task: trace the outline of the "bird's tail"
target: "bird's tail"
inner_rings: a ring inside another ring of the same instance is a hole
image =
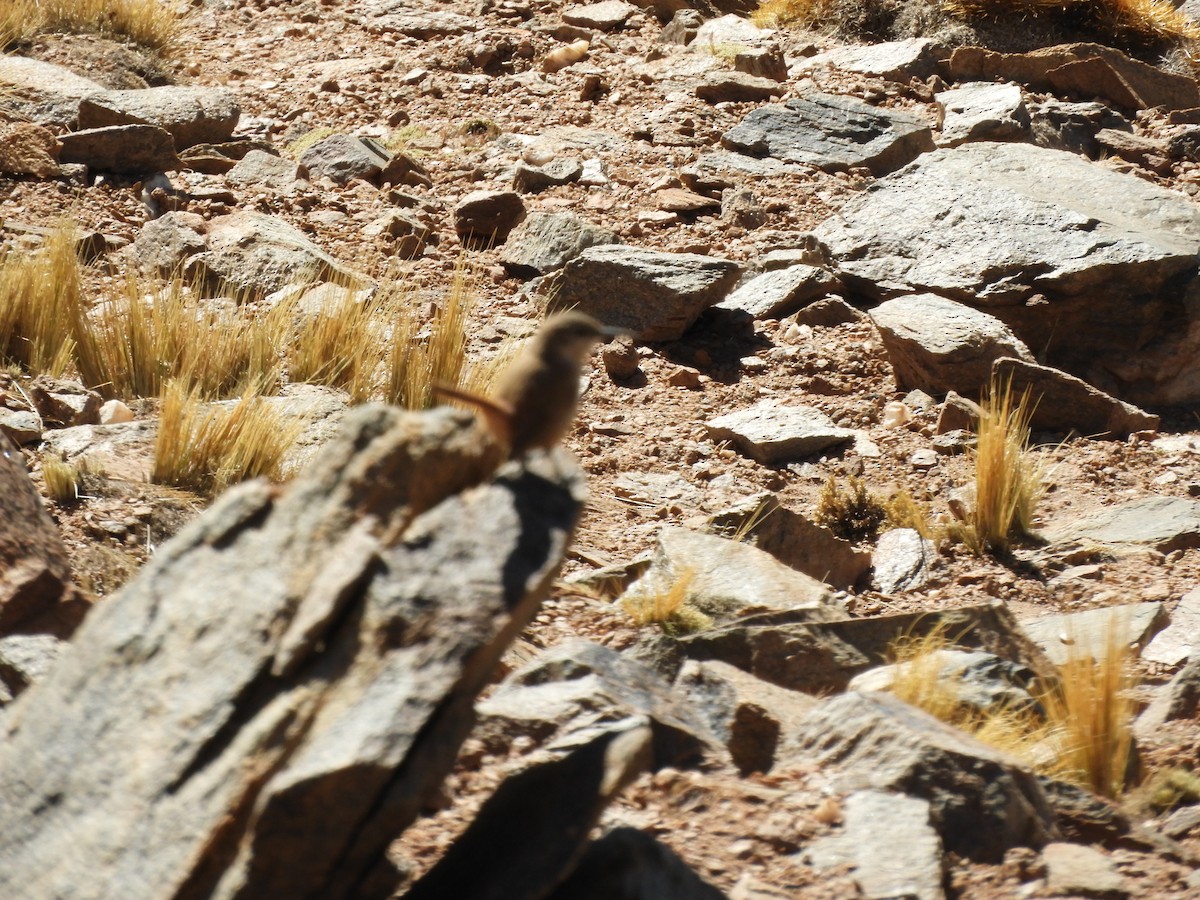
[[[512,406],[502,401],[489,398],[450,385],[443,382],[436,382],[432,388],[434,395],[468,405],[478,412],[488,428],[505,447],[511,446],[512,438],[512,421],[514,412]]]

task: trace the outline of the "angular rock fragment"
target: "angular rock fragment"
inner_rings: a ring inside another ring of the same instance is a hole
[[[505,746],[521,734],[559,755],[613,729],[615,723],[646,725],[650,730],[654,766],[684,767],[698,763],[702,757],[721,749],[707,722],[685,696],[674,692],[654,671],[607,648],[579,638],[542,653],[506,679],[495,693],[477,705],[479,725],[474,735],[486,744]]]
[[[886,530],[879,538],[872,554],[873,581],[876,588],[883,593],[888,594],[918,589],[926,583],[937,558],[936,550],[932,542],[925,539],[915,529],[902,528]]]
[[[757,319],[782,318],[796,311],[814,300],[840,290],[841,285],[837,278],[826,270],[811,265],[796,265],[765,272],[750,279],[733,291],[719,304],[719,308],[742,310]]]
[[[720,416],[705,423],[709,436],[714,441],[731,440],[742,453],[766,465],[776,465],[803,459],[852,440],[855,432],[834,425],[827,415],[814,407],[804,406],[782,406],[768,399],[748,408]]]
[[[97,424],[103,399],[98,393],[87,389],[77,382],[67,381],[39,375],[33,382],[29,391],[30,397],[44,421],[58,427]]]
[[[0,123],[0,172],[15,174],[26,174],[41,178],[50,178],[58,175],[61,171],[58,162],[61,145],[52,132],[45,128],[29,123]]]
[[[967,651],[951,648],[933,650],[927,657],[928,664],[936,667],[938,683],[951,687],[962,707],[977,713],[999,710],[1003,711],[1033,708],[1035,702],[1030,692],[1037,675],[1027,667],[982,651]],[[860,674],[850,681],[848,689],[860,691],[891,691],[904,662],[879,667]]]
[[[520,193],[536,193],[551,187],[571,183],[579,180],[584,170],[580,160],[563,158],[553,160],[541,166],[535,166],[522,162],[518,164],[513,177],[513,189]]]
[[[1042,648],[1048,657],[1058,666],[1073,658],[1086,659],[1101,659],[1107,656],[1112,645],[1124,648],[1134,645],[1143,647],[1148,639],[1166,624],[1167,619],[1161,601],[1147,601],[1078,612],[1045,616],[1022,623],[1025,633]]]
[[[767,156],[789,162],[803,163],[827,171],[838,171],[863,165],[878,175],[897,169],[934,147],[930,128],[926,123],[910,114],[877,108],[856,99],[812,92],[804,97],[755,109],[739,124],[722,136],[722,146],[754,157]]]
[[[236,91],[216,87],[168,85],[132,90],[110,90],[92,94],[82,99],[79,106],[79,128],[87,129],[124,125],[153,125],[168,131],[174,139],[175,150],[180,151],[200,143],[220,143],[229,139],[236,127],[240,116],[240,103]]]
[[[985,82],[961,84],[954,89],[936,93],[935,98],[943,113],[943,122],[938,145],[949,147],[970,141],[989,140],[1016,140],[1029,132],[1030,116],[1024,105],[1021,89],[1016,85]]]
[[[1181,598],[1170,616],[1170,624],[1161,631],[1145,646],[1140,655],[1144,659],[1170,666],[1177,666],[1192,658],[1200,659],[1200,588],[1194,588]]]
[[[1010,387],[1015,397],[1021,397],[1027,393],[1033,405],[1029,422],[1033,429],[1063,432],[1073,431],[1085,437],[1109,437],[1122,438],[1133,432],[1158,430],[1159,417],[1109,395],[1070,374],[1026,360],[1005,357],[996,360],[992,366],[993,383]]]
[[[944,900],[944,867],[941,839],[931,824],[931,806],[927,800],[878,790],[862,790],[850,794],[843,803],[844,819],[842,832],[811,844],[800,856],[820,869],[849,864],[866,900],[885,900],[902,897],[918,900]]]
[[[315,143],[304,151],[299,161],[313,177],[327,177],[336,184],[344,185],[356,179],[377,183],[389,157],[385,150],[374,141],[344,134],[333,134]]]
[[[616,245],[589,247],[547,279],[540,292],[549,299],[548,310],[578,309],[610,325],[629,330],[639,341],[668,341],[680,338],[705,309],[720,301],[738,277],[741,268],[734,262],[696,254],[673,253]]]
[[[802,63],[805,70],[828,67],[859,74],[882,78],[907,85],[912,78],[924,80],[933,74],[946,49],[928,38],[913,38],[867,45],[851,45],[839,47],[811,57]]]
[[[569,212],[553,213],[533,212],[511,232],[500,257],[501,264],[512,271],[524,275],[546,274],[560,268],[591,246],[620,243],[620,239],[615,233],[591,224]]]
[[[80,100],[89,95],[105,91],[105,86],[91,79],[79,75],[66,67],[42,60],[10,53],[0,54],[0,82],[9,88],[1,99],[5,107],[36,124],[66,127],[76,122]]]
[[[1102,545],[1115,552],[1128,552],[1140,548],[1151,547],[1164,553],[1200,547],[1200,502],[1180,497],[1150,496],[1099,509],[1090,513],[1076,513],[1067,521],[1053,522],[1045,530],[1044,535],[1054,543],[1077,542]]]
[[[445,409],[422,415],[369,405],[347,416],[346,430],[302,476],[282,490],[255,481],[236,486],[158,552],[136,579],[93,611],[67,655],[11,705],[0,744],[0,894],[92,898],[167,894],[212,897],[388,897],[399,879],[384,855],[388,845],[430,800],[470,728],[474,701],[510,640],[530,622],[560,563],[582,503],[582,479],[560,452],[496,469],[501,454],[468,413]],[[479,521],[489,522],[488,540],[479,540]]]
[[[784,92],[778,80],[737,72],[720,71],[707,74],[695,89],[696,96],[700,99],[713,104],[725,102],[754,102],[765,101]]]
[[[303,177],[303,168],[292,160],[259,150],[251,150],[225,173],[226,182],[234,186],[267,189],[280,194],[290,194],[295,192],[297,181]]]
[[[454,209],[455,230],[463,241],[487,245],[497,245],[505,242],[509,234],[526,216],[525,204],[517,193],[510,191],[475,191],[463,198]]]
[[[1051,896],[1074,896],[1108,898],[1112,900],[1129,896],[1129,891],[1124,880],[1110,859],[1098,850],[1088,846],[1056,842],[1046,845],[1042,850],[1042,859],[1046,866],[1046,893]]]
[[[563,21],[569,24],[587,28],[593,28],[604,31],[612,31],[623,27],[630,16],[639,8],[623,0],[602,0],[602,2],[568,6],[561,13]]]
[[[174,170],[178,165],[173,138],[165,129],[151,125],[121,125],[77,131],[61,135],[60,162],[82,164],[95,171],[137,176]]]
[[[719,621],[725,621],[754,610],[829,610],[832,597],[829,587],[816,579],[781,563],[771,555],[748,544],[675,526],[667,526],[660,530],[651,564],[646,572],[620,599],[627,605],[634,605],[670,591],[677,583],[682,585],[685,604]]]
[[[1041,846],[1055,835],[1054,815],[1036,778],[1020,763],[926,713],[885,694],[849,692],[822,702],[805,718],[799,737],[803,754],[839,771],[844,786],[896,792],[929,801],[932,822],[946,849],[979,861],[999,861],[1007,849],[1016,846]]]

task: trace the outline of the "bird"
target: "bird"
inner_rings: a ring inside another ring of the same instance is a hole
[[[577,311],[565,311],[550,316],[500,376],[491,396],[485,397],[444,384],[436,385],[434,390],[438,395],[466,403],[476,408],[498,439],[507,446],[509,458],[517,458],[534,449],[549,449],[558,445],[573,423],[578,402],[581,368],[596,344],[626,332],[602,324],[590,316]]]

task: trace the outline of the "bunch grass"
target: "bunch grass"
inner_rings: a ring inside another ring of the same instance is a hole
[[[179,45],[182,16],[181,10],[172,3],[161,0],[6,0],[0,8],[0,48],[27,42],[41,32],[65,32],[94,33],[127,40],[164,54],[171,54]]]

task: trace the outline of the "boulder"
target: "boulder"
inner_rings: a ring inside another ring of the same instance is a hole
[[[932,152],[853,200],[814,232],[834,257],[836,271],[851,289],[875,298],[924,291],[984,309],[1004,322],[1027,347],[1036,347],[1048,364],[1065,370],[1125,400],[1142,405],[1200,400],[1200,353],[1191,345],[1188,292],[1200,260],[1200,209],[1188,199],[1133,176],[1098,167],[1072,154],[1016,143],[975,143]]]
[[[802,63],[802,69],[806,71],[826,67],[901,83],[907,85],[914,78],[923,81],[933,75],[946,51],[944,47],[927,38],[911,38],[902,40],[865,45],[854,44],[838,47],[811,57]]]
[[[615,233],[591,224],[569,212],[551,213],[533,212],[511,232],[500,257],[501,264],[511,271],[521,275],[546,274],[560,268],[591,246],[620,243],[620,239]]]
[[[757,319],[779,319],[795,312],[815,300],[840,290],[841,285],[837,278],[826,270],[815,266],[801,264],[768,271],[749,279],[729,294],[718,306],[723,309],[742,310]]]
[[[36,124],[66,127],[76,123],[80,99],[105,90],[104,85],[76,73],[69,68],[46,61],[18,55],[14,53],[0,54],[0,83],[6,86],[5,96],[0,97],[3,106]]]
[[[471,192],[457,204],[454,210],[455,230],[464,242],[487,245],[496,245],[504,243],[510,232],[526,217],[526,208],[519,195],[512,191],[485,191]]]
[[[472,706],[509,641],[531,621],[561,562],[583,499],[582,478],[560,451],[496,468],[502,454],[469,413],[444,409],[418,415],[372,404],[347,415],[345,430],[299,478],[281,490],[259,481],[237,485],[157,552],[133,582],[98,606],[48,676],[19,697],[1,723],[0,751],[0,893],[10,896],[68,896],[82,900],[113,896],[302,897],[318,892],[324,897],[389,897],[400,880],[385,854],[390,843],[427,806],[472,724]],[[487,541],[479,540],[478,521],[489,522]]]
[[[538,292],[548,298],[547,310],[575,309],[593,316],[604,323],[631,331],[638,341],[667,341],[679,339],[705,310],[723,298],[740,273],[739,265],[731,261],[690,253],[673,253],[619,245],[589,247],[545,280]]]
[[[63,163],[76,163],[85,165],[91,170],[133,176],[143,176],[175,169],[178,165],[173,138],[165,129],[152,125],[135,124],[103,127],[66,133],[60,136],[61,147],[59,159]]]
[[[944,115],[938,145],[949,147],[970,141],[989,140],[1018,140],[1029,133],[1030,117],[1025,107],[1021,90],[1017,85],[1009,83],[970,82],[936,94],[935,99]]]
[[[336,184],[343,185],[357,179],[379,184],[381,174],[389,159],[388,153],[375,141],[344,134],[333,134],[315,143],[304,151],[299,161],[311,176],[328,178]]]
[[[25,174],[41,178],[56,177],[61,171],[58,162],[61,145],[52,131],[41,126],[23,122],[11,123],[0,122],[0,172],[20,175]]]
[[[245,187],[269,190],[274,193],[283,194],[291,194],[295,192],[298,182],[303,176],[303,169],[296,162],[258,149],[249,151],[225,173],[226,182],[235,187]]]
[[[712,441],[732,441],[742,453],[766,465],[779,465],[810,457],[854,439],[855,434],[852,430],[838,427],[821,410],[808,406],[782,406],[772,400],[765,400],[751,407],[719,416],[704,424]]]
[[[112,90],[91,94],[81,100],[79,107],[79,127],[85,129],[125,125],[152,125],[167,131],[172,135],[177,152],[200,143],[220,143],[230,138],[240,118],[240,105],[238,94],[231,89],[215,87],[167,85],[133,90]]]

